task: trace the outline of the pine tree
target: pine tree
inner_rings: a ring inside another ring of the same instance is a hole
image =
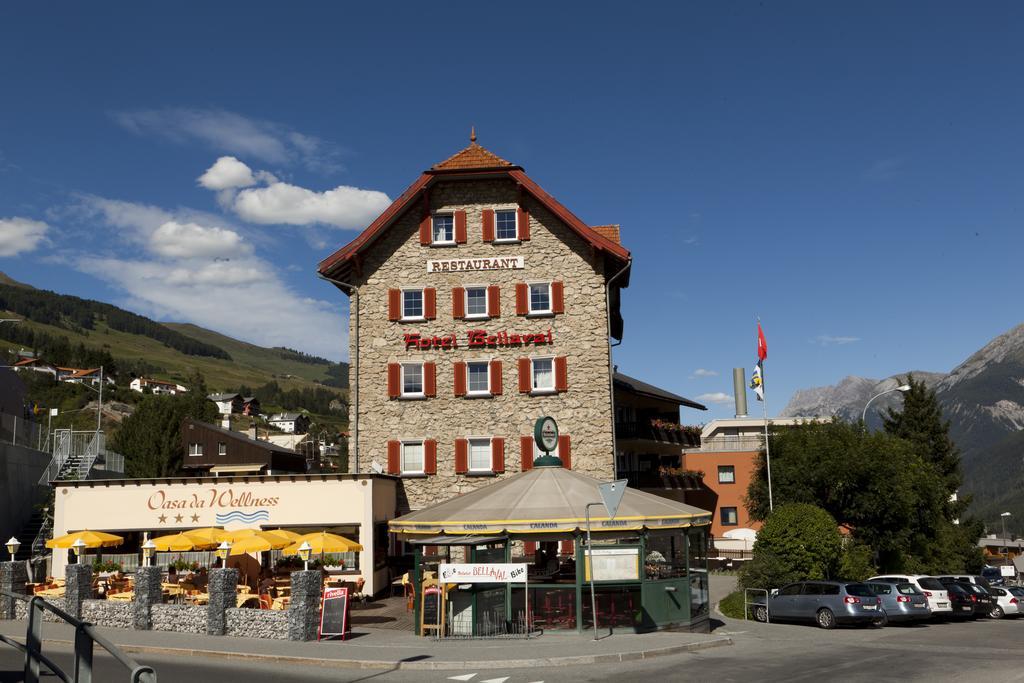
[[[911,389],[903,394],[904,403],[902,412],[889,408],[883,416],[883,425],[887,433],[907,440],[914,444],[921,458],[935,467],[937,473],[943,480],[948,495],[955,494],[962,481],[959,450],[949,436],[950,421],[944,419],[934,390],[927,388],[923,381],[918,381],[909,373],[905,382]]]

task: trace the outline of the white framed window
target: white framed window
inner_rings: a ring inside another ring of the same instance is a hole
[[[401,396],[417,398],[424,396],[423,363],[401,363]]]
[[[544,283],[533,283],[529,284],[529,306],[528,310],[529,314],[549,314],[552,312],[551,305],[551,282]]]
[[[227,444],[224,442],[218,442],[218,456],[226,456],[227,452]]]
[[[422,289],[403,289],[401,293],[401,320],[424,320],[424,293]]]
[[[489,361],[471,361],[466,363],[467,383],[467,395],[474,396],[490,396],[489,369]]]
[[[718,479],[719,483],[724,483],[731,484],[735,483],[735,466],[731,465],[727,465],[725,466],[718,466]]]
[[[720,521],[723,526],[738,526],[738,516],[736,507],[722,507],[720,510]]]
[[[532,393],[547,393],[555,391],[554,363],[554,359],[550,357],[544,358],[535,358],[531,359],[531,389]]]
[[[472,437],[468,439],[468,469],[472,472],[489,472],[493,471],[491,438],[487,437]]]
[[[435,214],[432,218],[432,244],[437,245],[450,245],[455,244],[454,227],[454,214]]]
[[[424,447],[422,441],[403,441],[401,444],[400,469],[402,474],[424,474]]]
[[[198,443],[190,443],[189,448],[189,456],[203,456],[203,449],[202,444]]]
[[[506,242],[519,241],[518,237],[517,220],[517,211],[514,209],[499,209],[495,211],[495,241],[500,242]]]
[[[487,288],[484,286],[467,286],[465,289],[465,295],[466,299],[465,306],[466,318],[484,318],[488,317],[487,302]]]

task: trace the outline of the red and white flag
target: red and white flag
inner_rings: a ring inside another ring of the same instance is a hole
[[[759,360],[763,362],[767,357],[767,343],[760,322],[758,322],[757,352]]]

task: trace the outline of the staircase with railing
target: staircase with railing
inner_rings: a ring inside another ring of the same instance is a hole
[[[77,432],[68,429],[54,430],[52,459],[40,479],[40,484],[48,484],[53,481],[64,480],[87,480],[95,468],[100,468],[108,471],[123,472],[125,459],[120,455],[106,450],[105,435],[102,431]]]

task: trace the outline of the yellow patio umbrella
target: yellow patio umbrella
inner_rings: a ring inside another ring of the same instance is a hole
[[[281,536],[293,542],[301,542],[302,536],[296,532],[278,528],[280,529],[276,529],[268,530],[276,535]]]
[[[190,532],[183,532],[176,534],[168,535],[152,539],[155,549],[162,552],[173,551],[180,551],[203,550],[215,547],[218,543],[199,537],[195,536]]]
[[[228,530],[222,531],[223,534],[221,538],[222,541],[226,541],[232,544],[244,538],[247,538],[255,535],[267,533],[274,533],[258,528],[241,528],[243,529]]]
[[[52,539],[46,541],[46,548],[52,548],[71,549],[79,539],[88,548],[110,547],[119,546],[124,542],[124,538],[116,535],[95,531],[83,530]]]
[[[363,547],[359,544],[342,536],[322,531],[303,535],[300,540],[287,547],[281,553],[285,555],[298,555],[299,546],[304,542],[308,542],[311,548],[311,554],[363,551]]]
[[[239,538],[238,540],[231,543],[229,555],[239,555],[257,552],[262,552],[282,548],[290,543],[289,539],[282,537],[270,532],[262,531],[256,531],[251,535]]]
[[[202,539],[217,546],[224,538],[226,533],[224,529],[216,527],[206,527],[204,528],[190,529],[185,532],[191,537]]]

